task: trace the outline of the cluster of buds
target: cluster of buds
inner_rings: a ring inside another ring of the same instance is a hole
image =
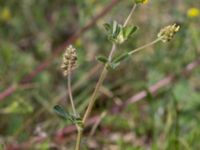
[[[157,36],[159,38],[164,42],[168,42],[168,41],[172,40],[173,36],[174,38],[175,33],[179,31],[180,28],[181,27],[175,24],[171,25],[169,25],[160,30],[160,31]]]
[[[61,68],[63,72],[63,75],[66,76],[68,75],[68,73],[75,69],[77,65],[77,58],[76,49],[71,45],[68,47],[67,47],[63,56],[63,61],[61,65]]]

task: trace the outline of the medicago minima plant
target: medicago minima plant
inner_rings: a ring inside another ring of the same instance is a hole
[[[68,89],[69,97],[73,113],[70,113],[63,108],[63,107],[58,105],[54,106],[54,111],[61,117],[72,122],[76,127],[78,132],[76,141],[75,150],[79,150],[85,124],[92,111],[93,107],[95,103],[100,89],[110,69],[116,69],[123,61],[131,56],[136,53],[161,41],[165,43],[173,39],[174,35],[178,31],[180,27],[175,24],[169,25],[163,28],[158,32],[157,37],[149,43],[135,49],[129,51],[123,52],[119,55],[115,57],[115,52],[118,46],[131,38],[138,29],[138,27],[134,25],[130,25],[128,24],[132,15],[136,8],[140,4],[144,4],[148,2],[148,0],[135,0],[132,8],[129,14],[122,25],[116,21],[111,22],[113,23],[105,23],[104,26],[107,33],[108,38],[112,45],[112,47],[107,57],[105,56],[98,56],[97,59],[99,62],[103,64],[103,68],[95,87],[93,93],[92,93],[86,110],[82,116],[76,110],[72,94],[71,85],[71,72],[77,68],[77,58],[76,49],[71,45],[68,47],[66,49],[63,56],[63,61],[61,67],[63,74],[68,80]]]

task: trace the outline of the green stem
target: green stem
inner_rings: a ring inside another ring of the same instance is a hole
[[[98,92],[106,76],[107,72],[107,65],[109,64],[105,64],[104,68],[100,76],[99,81],[98,81],[94,91],[91,98],[87,109],[85,114],[84,115],[83,119],[83,123],[84,125],[86,121],[90,114],[92,109],[97,97]],[[128,16],[125,21],[123,25],[125,27],[128,23],[136,7],[136,4],[134,4],[134,5]],[[111,51],[109,55],[108,60],[111,61],[112,59],[112,57],[116,49],[116,45],[113,43]]]
[[[128,54],[131,55],[135,53],[140,51],[141,50],[150,46],[153,45],[161,40],[162,39],[158,38],[157,39],[145,45],[135,49],[129,52]]]
[[[89,116],[94,105],[97,97],[97,95],[102,84],[107,74],[107,63],[104,67],[99,79],[96,85],[95,89],[89,102],[89,104],[83,118],[83,123],[84,125],[86,121]]]
[[[107,115],[107,111],[103,111],[100,116],[99,118],[92,128],[90,134],[89,133],[90,138],[93,136],[96,130],[103,118]]]
[[[110,63],[112,61],[112,57],[116,49],[116,45],[117,44],[113,43],[111,51],[109,55],[108,60]]]
[[[137,4],[134,4],[128,16],[124,22],[123,27],[127,26],[128,23],[132,15],[136,8]]]
[[[68,79],[68,90],[70,102],[72,107],[73,113],[75,116],[77,115],[74,103],[72,94],[71,85],[71,70],[69,65],[69,69],[67,70],[69,70]]]
[[[86,121],[90,114],[92,109],[97,97],[98,92],[106,76],[107,72],[107,63],[104,67],[104,68],[100,76],[99,81],[98,81],[94,91],[91,98],[87,109],[85,114],[83,118],[83,123],[84,125]],[[159,39],[157,39],[153,41],[152,42],[147,44],[143,46],[133,50],[129,52],[129,55],[133,55],[132,54],[141,50],[154,44],[158,42],[159,41],[161,40]],[[115,51],[115,49],[112,49],[110,54],[109,57],[109,59],[111,55],[111,59],[112,58],[111,54],[112,56],[112,51]],[[114,45],[113,47],[115,47]]]
[[[78,127],[78,131],[76,143],[75,150],[79,150],[80,148],[81,139],[83,130],[82,128]]]
[[[102,84],[103,84],[103,80],[104,81],[107,74],[107,68],[108,64],[107,62],[104,66],[103,70],[96,85],[95,89],[92,95],[90,100],[86,111],[83,117],[82,124],[83,122],[83,126],[84,126],[89,116],[96,101],[98,93]],[[82,130],[78,130],[77,140],[76,142],[76,146],[75,150],[79,150],[80,148],[80,143],[82,135]],[[123,25],[125,27],[128,23],[136,7],[136,5],[135,3],[131,11],[128,16]],[[113,42],[112,48],[108,57],[109,61],[113,60],[112,59],[112,57],[116,49],[116,46]]]

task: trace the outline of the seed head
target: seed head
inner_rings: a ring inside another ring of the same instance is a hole
[[[175,24],[172,25],[169,25],[161,29],[157,36],[159,38],[164,42],[168,42],[168,41],[172,40],[173,36],[174,38],[175,33],[179,31],[180,28],[181,27]]]
[[[61,65],[61,68],[64,76],[67,76],[69,72],[70,72],[76,68],[77,64],[77,58],[76,49],[71,45],[68,47],[67,47],[63,56],[63,61]]]

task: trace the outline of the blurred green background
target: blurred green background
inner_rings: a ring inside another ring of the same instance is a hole
[[[149,42],[155,39],[161,27],[171,24],[176,23],[182,26],[180,30],[172,41],[168,43],[160,43],[148,48],[142,52],[136,54],[131,58],[122,63],[118,69],[109,72],[104,85],[101,91],[96,105],[93,114],[99,115],[104,111],[110,109],[115,103],[122,103],[136,93],[149,87],[170,74],[176,74],[178,79],[174,83],[159,90],[157,96],[150,95],[146,98],[125,108],[120,114],[112,114],[108,113],[102,120],[99,127],[92,138],[88,137],[89,130],[86,131],[82,149],[109,150],[177,150],[181,149],[188,150],[196,150],[200,149],[200,72],[199,68],[195,69],[189,76],[185,77],[180,72],[187,64],[197,59],[200,55],[200,16],[187,16],[188,10],[194,7],[200,9],[200,3],[196,0],[150,0],[147,4],[138,6],[132,18],[130,23],[139,26],[139,29],[133,38],[129,40],[119,47],[119,51],[130,50]],[[24,86],[17,86],[16,92],[0,101],[0,149],[6,149],[6,145],[23,143],[40,135],[46,137],[42,142],[31,142],[29,149],[37,150],[54,149],[71,149],[74,145],[75,137],[75,133],[67,136],[60,142],[54,141],[55,132],[71,124],[63,121],[58,118],[53,111],[53,105],[60,104],[66,107],[70,112],[70,107],[66,102],[66,78],[62,77],[60,66],[62,59],[61,55],[57,56],[55,59],[51,58],[56,49],[70,38],[74,33],[82,28],[108,5],[111,0],[17,0],[0,0],[0,92],[2,92],[12,85],[17,85],[25,75],[32,71],[45,60],[49,59],[51,63],[49,67],[40,73],[30,82]],[[74,98],[78,111],[82,114],[87,105],[89,97],[97,81],[100,70],[97,66],[96,56],[99,54],[108,55],[111,44],[107,39],[103,24],[115,20],[122,23],[129,12],[133,4],[133,0],[127,0],[118,2],[104,17],[99,19],[97,23],[83,34],[74,42],[78,55],[78,68],[73,74],[72,82],[74,89]]]

